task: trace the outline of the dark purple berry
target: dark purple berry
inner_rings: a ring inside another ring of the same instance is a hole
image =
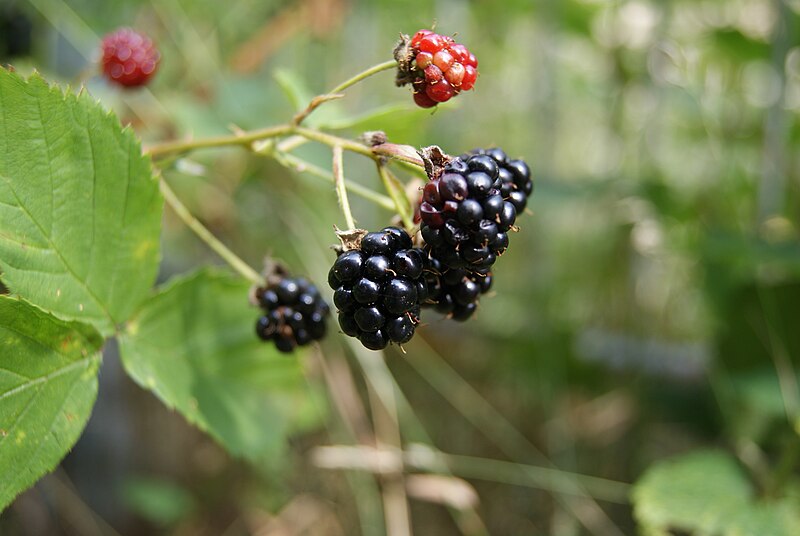
[[[364,276],[375,282],[380,282],[389,277],[391,274],[390,270],[391,264],[388,258],[383,255],[374,255],[367,258],[363,265],[362,272]]]
[[[413,337],[415,330],[415,325],[408,315],[403,315],[391,319],[387,322],[383,331],[384,331],[391,341],[400,344],[406,343]]]
[[[342,332],[349,336],[356,337],[360,331],[356,322],[355,321],[353,314],[347,313],[339,313],[338,317],[338,321]]]
[[[354,250],[345,252],[336,259],[332,268],[332,271],[338,282],[342,283],[351,281],[359,277],[362,263],[363,263],[363,254],[359,251]],[[332,288],[337,288],[338,286]]]
[[[418,299],[417,287],[410,279],[397,277],[392,279],[383,286],[383,304],[386,311],[392,314],[397,315],[409,310],[417,303]]]
[[[473,171],[467,175],[466,180],[467,178],[468,189],[471,197],[481,199],[488,196],[494,184],[494,180],[486,173],[482,171]]]
[[[364,236],[361,243],[361,251],[369,256],[374,255],[386,255],[391,252],[396,241],[392,233],[388,232],[381,231],[377,232],[371,232]]]
[[[372,332],[363,332],[357,336],[362,344],[367,348],[371,350],[382,350],[388,345],[389,339],[381,330],[379,330]]]
[[[443,200],[448,201],[446,200],[460,201],[466,198],[468,194],[468,183],[462,175],[453,173],[446,173],[441,178],[439,182],[439,191]]]
[[[369,307],[362,307],[355,311],[354,318],[359,328],[364,331],[373,332],[382,327],[385,322],[385,315],[375,306],[371,306]]]
[[[457,212],[457,218],[459,222],[467,226],[469,226],[483,219],[483,209],[480,203],[473,199],[467,199],[460,203]]]
[[[364,277],[361,277],[352,288],[353,295],[356,301],[362,304],[371,304],[376,302],[380,294],[380,284]]]

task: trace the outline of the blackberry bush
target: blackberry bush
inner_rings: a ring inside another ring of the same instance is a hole
[[[411,82],[415,103],[420,107],[429,108],[449,100],[461,92],[472,89],[478,76],[477,67],[478,63],[476,57],[462,44],[456,43],[453,38],[435,33],[431,30],[421,29],[410,40],[407,36],[403,36],[395,51],[398,67],[397,83],[402,86]]]
[[[201,148],[237,147],[291,170],[332,182],[346,225],[342,249],[328,275],[341,330],[373,351],[410,341],[418,327],[423,303],[459,321],[470,317],[492,282],[491,266],[508,245],[508,234],[533,188],[527,167],[493,148],[452,159],[434,147],[423,150],[388,142],[385,132],[373,131],[352,140],[303,122],[311,113],[362,80],[377,73],[398,69],[398,83],[412,85],[418,105],[429,108],[473,87],[478,73],[475,56],[451,38],[423,29],[395,49],[395,59],[371,67],[314,98],[285,123],[203,139],[184,135],[174,140],[152,141],[144,150],[134,131],[152,114],[138,114],[129,129],[84,91],[57,91],[37,73],[26,79],[11,69],[0,68],[0,92],[16,113],[0,114],[0,144],[13,150],[12,158],[0,158],[0,228],[8,239],[0,240],[0,290],[0,331],[17,353],[0,364],[14,381],[0,387],[0,415],[20,415],[8,430],[15,436],[0,449],[0,468],[34,468],[10,473],[10,485],[0,487],[0,510],[60,460],[77,439],[92,410],[104,341],[117,336],[126,371],[135,381],[219,440],[233,455],[261,460],[276,431],[263,422],[282,422],[295,415],[261,415],[284,410],[286,399],[278,391],[303,378],[298,362],[287,361],[275,376],[255,339],[260,338],[286,354],[325,336],[329,307],[313,284],[277,269],[266,280],[193,215],[170,185],[186,154]],[[164,205],[233,270],[202,270],[177,278],[152,292],[159,269]],[[154,77],[161,56],[151,40],[127,27],[103,37],[100,67],[110,82],[125,87],[143,86]],[[348,192],[396,214],[405,230],[390,226],[372,234],[355,228]],[[344,152],[367,158],[377,166],[384,192],[344,178]],[[0,20],[0,55],[25,52],[28,26]],[[322,144],[331,151],[330,173],[294,152],[305,143]],[[418,189],[398,162],[429,172],[422,203],[411,202],[408,194]],[[35,383],[40,412],[22,412],[29,400],[18,395]],[[415,229],[414,207],[421,212],[423,247],[415,247],[408,233]],[[253,311],[244,298],[249,291],[252,304],[262,308],[252,331]],[[181,125],[166,121],[150,133],[169,132]],[[21,39],[16,49],[2,38]],[[54,213],[54,185],[58,185],[57,208]],[[286,225],[294,240],[302,233]]]
[[[338,257],[329,271],[328,283],[335,292],[333,300],[338,312],[338,320],[342,331],[347,335],[358,338],[365,347],[374,350],[384,349],[390,342],[401,344],[411,339],[419,322],[420,302],[428,297],[427,287],[423,272],[425,264],[425,254],[423,250],[412,247],[412,239],[404,230],[394,227],[386,227],[380,231],[368,233],[360,240],[359,249],[344,250]]]
[[[317,288],[304,278],[296,278],[277,276],[269,285],[255,289],[255,298],[264,313],[256,322],[256,333],[263,341],[273,341],[278,350],[285,353],[292,352],[296,346],[304,346],[323,338],[326,332],[326,318],[329,312],[329,306],[321,296]]]

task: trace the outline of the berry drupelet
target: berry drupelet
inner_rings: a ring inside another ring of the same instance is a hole
[[[129,28],[123,28],[105,36],[101,43],[102,52],[101,65],[103,74],[110,82],[126,87],[135,87],[147,84],[156,72],[160,59],[160,54],[149,38]]]
[[[410,40],[405,35],[395,54],[399,64],[398,84],[411,83],[414,91],[414,101],[420,107],[429,108],[449,100],[461,92],[472,89],[478,76],[477,67],[478,63],[476,57],[463,45],[455,42],[451,37],[437,34],[430,30],[418,30]]]
[[[256,333],[263,341],[273,341],[279,351],[286,353],[293,351],[296,346],[304,346],[325,336],[326,328],[326,318],[329,312],[329,307],[315,286],[303,278],[282,277],[267,286],[256,289],[256,300],[265,313],[256,322]]]
[[[361,239],[359,248],[340,253],[329,272],[328,283],[334,291],[334,304],[338,311],[338,318],[341,329],[347,335],[358,338],[365,347],[372,350],[384,349],[390,342],[401,344],[411,339],[419,322],[420,301],[427,298],[427,287],[423,272],[426,256],[422,249],[412,248],[412,240],[405,231],[395,227],[386,227],[380,231],[368,233]]]

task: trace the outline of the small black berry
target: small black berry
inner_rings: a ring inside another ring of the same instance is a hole
[[[304,346],[315,340],[319,340],[326,334],[325,318],[329,311],[329,306],[322,298],[316,287],[303,278],[294,278],[282,276],[271,282],[267,286],[256,289],[255,298],[265,314],[256,321],[256,334],[264,341],[272,340],[280,352],[291,352],[297,346]]]

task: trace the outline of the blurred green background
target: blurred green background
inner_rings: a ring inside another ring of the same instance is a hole
[[[391,72],[377,74],[319,110],[309,123],[353,139],[365,130],[385,130],[391,141],[420,147],[435,143],[451,154],[495,145],[529,162],[537,188],[507,254],[498,262],[493,295],[484,298],[477,316],[464,326],[430,315],[405,353],[387,351],[387,365],[405,398],[399,410],[403,446],[427,442],[450,454],[470,456],[451,468],[462,480],[408,482],[411,526],[417,534],[632,534],[638,530],[625,490],[655,461],[710,446],[731,452],[762,495],[780,495],[796,487],[800,395],[795,368],[800,362],[800,3],[795,0],[555,1],[542,0],[405,2],[328,0],[1,0],[0,15],[7,21],[23,13],[33,26],[30,51],[7,45],[12,25],[0,26],[1,58],[26,74],[36,68],[51,81],[85,87],[149,143],[177,138],[210,136],[286,122],[308,100],[366,67],[389,59],[398,34],[432,26],[466,44],[480,61],[476,89],[431,112],[414,108],[408,88],[395,88]],[[352,443],[382,418],[370,404],[375,379],[333,331],[321,351],[303,357],[313,404],[268,467],[252,468],[234,459],[122,375],[114,347],[106,348],[97,408],[81,441],[57,471],[18,499],[0,518],[2,534],[384,534],[383,503],[390,485],[365,473],[319,468],[316,446]],[[268,252],[324,286],[335,225],[344,226],[330,185],[238,149],[201,151],[175,163],[164,174],[195,214],[254,267]],[[96,75],[98,37],[122,25],[150,34],[162,52],[162,67],[148,90],[119,92]],[[166,210],[162,279],[218,259]],[[345,155],[346,176],[380,191],[373,163],[357,155]],[[353,212],[363,228],[381,228],[392,215],[354,196]],[[330,149],[308,144],[296,153],[330,170]],[[571,472],[607,478],[570,493]],[[559,469],[551,477],[496,461]]]

